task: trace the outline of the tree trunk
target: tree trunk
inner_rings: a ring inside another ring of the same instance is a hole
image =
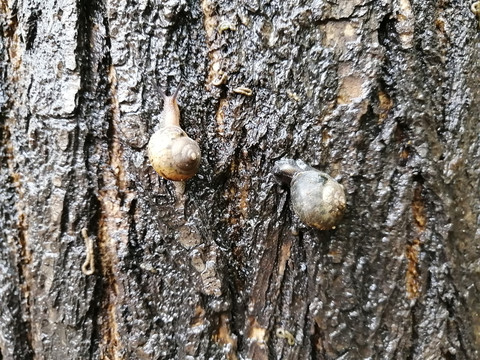
[[[417,0],[381,1],[185,1],[2,0],[0,7],[0,152],[1,156],[0,359],[478,359],[480,347],[480,138],[479,23],[467,2]],[[272,166],[280,158],[300,159],[336,178],[345,188],[348,206],[343,220],[334,230],[320,231],[302,224],[291,208],[289,190],[273,181]],[[160,178],[147,161],[146,144],[160,120],[163,102],[155,83],[169,94],[181,83],[179,98],[183,129],[201,145],[202,159],[199,174],[187,181],[183,194],[173,182]]]

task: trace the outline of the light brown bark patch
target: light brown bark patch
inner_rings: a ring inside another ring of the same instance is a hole
[[[408,49],[413,47],[414,32],[414,24],[415,24],[413,11],[409,0],[399,0],[399,7],[397,11],[397,16],[396,29],[399,35],[401,45],[404,49]]]
[[[408,261],[406,277],[406,285],[407,297],[410,299],[414,299],[419,296],[420,288],[420,282],[418,268],[418,257],[420,249],[420,241],[417,237],[412,244],[407,245],[406,252],[406,256]]]
[[[205,322],[205,314],[206,314],[205,310],[202,306],[198,305],[195,308],[195,309],[190,325],[192,327],[196,327],[203,326]]]
[[[362,86],[363,82],[362,78],[358,76],[352,75],[353,76],[348,76],[341,79],[338,93],[337,102],[339,104],[346,104],[351,103],[355,99],[361,97],[363,92]]]
[[[412,203],[412,210],[414,219],[417,227],[419,231],[424,231],[426,226],[427,219],[426,219],[424,202],[422,196],[422,187],[420,186],[415,189],[414,193],[414,197]]]
[[[102,181],[104,185],[99,192],[99,200],[102,209],[99,223],[98,244],[99,260],[103,278],[106,284],[104,291],[104,305],[100,327],[101,339],[99,345],[102,359],[123,359],[122,351],[123,347],[118,330],[117,311],[118,304],[119,286],[117,279],[117,245],[128,243],[128,223],[124,221],[128,216],[129,203],[135,195],[127,190],[125,172],[122,159],[123,155],[122,148],[116,139],[117,127],[120,116],[118,100],[116,94],[117,82],[115,69],[112,65],[109,72],[112,98],[112,118],[113,140],[109,148],[109,171],[104,171]]]
[[[268,360],[268,350],[267,345],[268,337],[268,333],[266,328],[260,326],[256,319],[250,316],[249,321],[249,327],[247,331],[247,336],[250,341],[250,348],[248,354],[250,359]]]
[[[419,260],[419,256],[421,244],[420,235],[425,230],[427,219],[426,221],[425,207],[422,195],[422,187],[420,183],[414,190],[412,205],[412,210],[414,222],[418,233],[418,236],[414,239],[412,243],[407,245],[406,250],[406,257],[408,262],[407,267],[406,280],[406,285],[407,295],[409,299],[414,299],[419,296],[420,288]]]
[[[388,114],[392,108],[393,106],[393,101],[385,92],[381,91],[378,92],[379,108],[379,123],[381,123],[387,118]]]
[[[326,47],[330,47],[335,48],[336,53],[341,53],[342,51],[346,51],[346,43],[356,40],[356,25],[350,21],[331,21],[320,27],[325,35],[323,41],[323,45]]]
[[[248,336],[248,338],[255,342],[264,346],[266,344],[267,336],[267,329],[266,329],[262,327],[258,324],[257,320],[252,318],[251,320],[250,318],[250,326]]]
[[[235,183],[231,183],[225,194],[226,198],[231,200],[228,212],[229,212],[229,223],[233,225],[238,223],[239,221],[248,217],[249,203],[250,195],[249,197],[250,185],[249,180],[242,175],[250,171],[247,164],[241,160],[237,161],[233,161],[230,167],[230,172],[239,174],[237,178],[240,179]]]
[[[227,360],[237,360],[238,358],[236,354],[237,345],[237,341],[236,336],[232,335],[230,330],[229,321],[227,314],[221,314],[219,321],[219,326],[216,333],[213,336],[213,340],[218,344],[222,345],[227,350],[226,355]]]
[[[285,271],[286,265],[287,262],[290,257],[291,251],[291,247],[292,243],[291,242],[287,242],[282,245],[278,262],[279,262],[279,270],[278,270],[280,275],[283,276]]]
[[[215,47],[214,45],[219,34],[218,33],[219,22],[216,9],[216,2],[209,0],[203,0],[201,4],[204,22],[203,22],[206,35],[207,47],[208,45],[209,66],[207,80],[208,87],[213,86],[211,85],[217,86],[222,84],[226,81],[228,77],[222,69],[222,62],[223,58],[219,47]]]
[[[218,135],[220,135],[222,139],[224,139],[223,137],[225,129],[224,122],[225,114],[224,110],[228,105],[228,101],[224,98],[220,100],[219,106],[215,116],[216,121],[217,125],[217,131]]]
[[[218,20],[216,16],[215,15],[216,6],[216,2],[211,0],[203,0],[201,4],[202,9],[204,16],[203,18],[204,22],[204,26],[207,36],[207,37],[211,38],[215,33],[218,26]]]

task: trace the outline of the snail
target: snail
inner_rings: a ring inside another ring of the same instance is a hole
[[[303,223],[322,230],[326,230],[334,228],[342,218],[346,207],[346,199],[343,187],[329,175],[314,168],[309,166],[300,160],[283,159],[276,162],[272,171],[277,181],[282,184],[290,185],[291,200],[294,211]]]
[[[164,178],[169,180],[178,181],[186,180],[194,176],[198,170],[200,164],[201,154],[200,148],[196,141],[188,137],[186,133],[180,128],[180,111],[177,102],[177,97],[180,86],[175,91],[172,96],[168,96],[162,91],[160,91],[164,100],[164,107],[161,115],[162,121],[160,129],[153,134],[150,139],[148,145],[148,156],[152,166],[157,173]]]

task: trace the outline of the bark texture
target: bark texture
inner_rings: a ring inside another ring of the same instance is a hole
[[[2,0],[0,7],[0,200],[0,359],[478,359],[480,347],[480,105],[480,55],[478,22],[466,1],[430,0],[332,1],[300,0],[243,1],[131,0],[76,1]],[[275,161],[285,157],[299,159],[334,176],[347,190],[347,213],[336,230],[320,231],[302,225],[292,211],[288,190],[275,183],[270,172]],[[179,98],[183,129],[200,144],[203,156],[198,175],[187,182],[184,195],[169,181],[159,178],[148,163],[145,146],[160,118],[162,103],[154,82],[170,93],[182,82]],[[90,272],[81,270],[88,253],[91,257]]]

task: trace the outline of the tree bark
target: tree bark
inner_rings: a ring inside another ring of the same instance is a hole
[[[3,0],[0,4],[0,152],[1,156],[0,359],[478,359],[480,347],[480,138],[479,27],[469,2],[433,1],[301,1],[147,1],[65,1]],[[345,188],[348,206],[342,223],[333,230],[321,231],[303,225],[292,211],[288,189],[276,184],[271,172],[276,159],[297,158],[335,177]],[[155,83],[169,94],[181,83],[179,98],[183,128],[202,148],[200,172],[186,184],[183,196],[172,182],[160,178],[148,163],[145,146],[161,116],[162,100]]]

